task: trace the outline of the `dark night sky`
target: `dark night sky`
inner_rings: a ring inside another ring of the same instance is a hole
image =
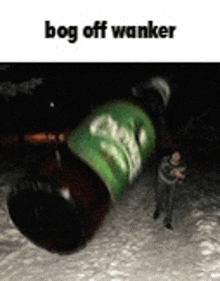
[[[15,83],[20,83],[35,78],[42,77],[44,80],[43,86],[39,86],[35,92],[35,96],[21,95],[14,97],[7,103],[1,98],[1,108],[2,132],[8,130],[12,131],[29,130],[39,130],[47,128],[73,126],[88,113],[90,103],[96,101],[101,101],[119,97],[129,95],[131,91],[131,87],[137,83],[155,75],[161,75],[167,77],[170,82],[173,94],[170,105],[170,117],[172,121],[173,127],[185,124],[190,116],[197,116],[209,108],[209,114],[205,120],[213,125],[218,126],[219,111],[220,97],[219,93],[220,87],[219,76],[220,78],[220,64],[214,64],[198,63],[200,64],[172,63],[105,63],[95,64],[75,63],[47,64],[43,63],[31,64],[22,63],[20,64],[10,64],[10,69],[0,72],[0,81],[11,81]],[[49,107],[49,101],[54,101],[56,105],[53,109]]]

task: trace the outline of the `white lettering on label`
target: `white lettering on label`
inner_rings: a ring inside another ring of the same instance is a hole
[[[134,178],[138,173],[141,167],[141,157],[138,144],[135,139],[135,126],[134,122],[127,123],[126,126],[119,126],[117,121],[113,120],[112,115],[102,115],[93,120],[90,125],[90,131],[92,135],[102,137],[106,140],[100,143],[101,148],[105,150],[107,153],[111,154],[121,167],[123,171],[127,171],[127,167],[129,167],[129,182],[131,183]],[[142,128],[139,135],[139,141],[141,145],[145,144],[147,140],[147,136],[145,130]]]

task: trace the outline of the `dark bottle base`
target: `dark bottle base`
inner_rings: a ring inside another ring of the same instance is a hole
[[[15,224],[21,232],[35,244],[52,252],[60,252],[67,253],[77,248],[78,248],[86,242],[83,221],[82,209],[77,202],[71,202],[71,204],[67,202],[60,196],[53,194],[46,193],[45,191],[40,191],[24,190],[19,192],[16,196],[11,195],[8,199],[8,206],[10,215]]]
[[[49,170],[46,166],[46,175],[26,178],[21,179],[12,187],[7,199],[9,213],[14,223],[23,235],[38,246],[54,253],[63,254],[69,254],[77,251],[84,247],[89,239],[91,239],[95,231],[100,225],[109,209],[110,205],[110,197],[106,188],[99,178],[92,174],[94,172],[89,172],[87,176],[81,177],[71,169],[62,170],[52,165]],[[64,184],[70,187],[71,198],[68,200],[61,196],[60,191]],[[90,177],[93,175],[93,179]]]

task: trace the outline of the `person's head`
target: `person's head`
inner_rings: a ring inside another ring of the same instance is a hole
[[[178,165],[179,164],[181,160],[181,156],[180,152],[176,151],[171,155],[171,160],[170,160],[173,165]]]

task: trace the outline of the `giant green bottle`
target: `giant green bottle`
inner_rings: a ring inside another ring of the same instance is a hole
[[[76,128],[71,132],[65,148],[60,149],[62,167],[55,162],[47,161],[41,165],[40,172],[32,173],[19,180],[12,186],[8,196],[8,206],[10,215],[15,224],[22,233],[34,243],[52,252],[63,254],[71,253],[81,248],[94,234],[117,199],[122,196],[128,186],[132,184],[139,175],[146,164],[150,156],[154,153],[157,141],[165,125],[163,116],[169,92],[166,88],[154,83],[149,83],[140,91],[140,95],[135,92],[137,97],[108,101],[98,107]]]

